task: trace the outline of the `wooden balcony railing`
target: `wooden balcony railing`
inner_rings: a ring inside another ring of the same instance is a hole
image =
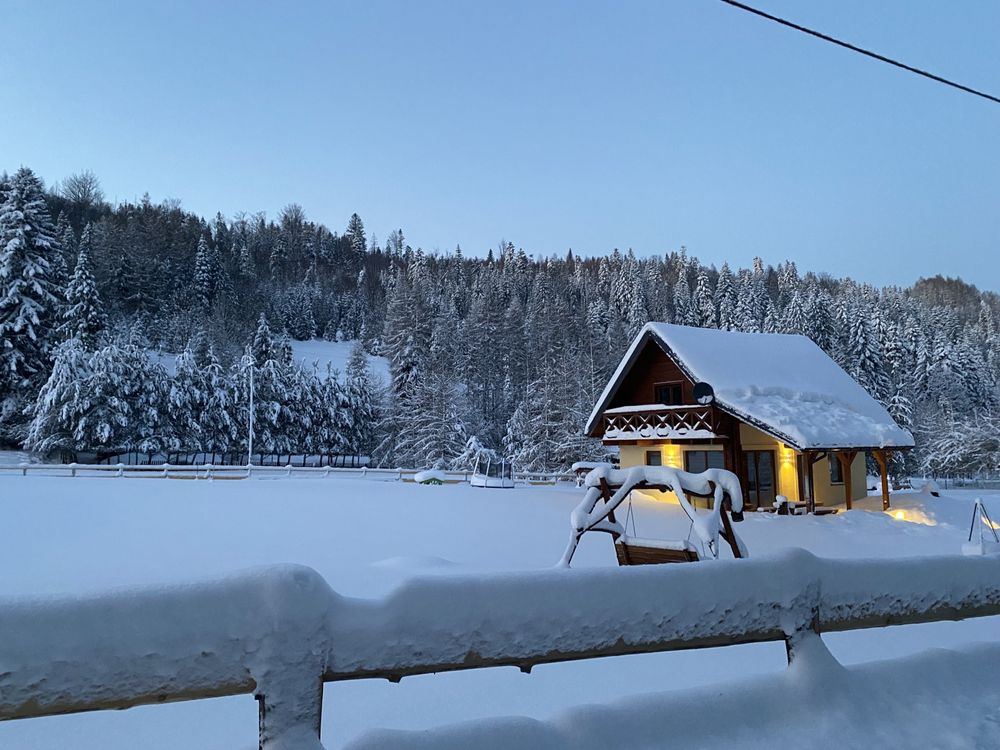
[[[640,405],[610,409],[604,412],[605,427],[603,437],[604,441],[624,441],[644,439],[708,439],[720,436],[720,412],[712,405],[686,405],[680,406]]]

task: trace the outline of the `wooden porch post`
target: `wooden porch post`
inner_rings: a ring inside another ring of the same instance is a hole
[[[881,486],[883,505],[883,511],[889,510],[890,506],[890,500],[888,480],[888,464],[891,452],[886,450],[876,450],[872,452],[879,465],[880,470]]]
[[[840,460],[842,469],[842,475],[844,486],[844,494],[846,507],[847,511],[852,509],[853,492],[851,472],[851,466],[857,453],[856,449],[846,451],[837,451],[835,455]]]
[[[816,500],[815,495],[814,466],[819,457],[816,452],[806,450],[803,454],[803,462],[806,475],[807,490],[808,494],[807,507],[807,513],[812,514],[815,512]]]

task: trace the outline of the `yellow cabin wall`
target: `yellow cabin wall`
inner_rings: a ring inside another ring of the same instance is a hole
[[[772,450],[775,455],[777,475],[777,493],[796,501],[800,500],[797,460],[798,452],[750,425],[740,424],[740,438],[743,450]],[[662,465],[684,469],[683,453],[688,450],[722,450],[722,444],[690,444],[662,442],[639,445],[620,445],[619,450],[621,468],[627,468],[645,464],[646,451],[660,450]],[[830,480],[829,459],[825,457],[814,464],[814,487],[817,505],[837,505],[844,503],[844,488],[842,484],[832,484]],[[867,496],[865,454],[859,451],[852,464],[852,487],[854,500]],[[661,500],[667,498],[673,501],[673,495],[667,496],[657,493],[647,493],[650,498]]]
[[[777,476],[777,494],[783,495],[789,499],[798,501],[800,497],[796,458],[797,452],[750,425],[740,423],[740,440],[744,451],[751,450],[769,450],[774,452],[775,464]]]
[[[814,487],[817,504],[826,505],[836,505],[844,503],[844,487],[842,483],[832,484],[830,480],[830,457],[817,461],[814,465]],[[867,496],[867,470],[864,452],[859,451],[852,464],[851,474],[852,482],[852,495],[855,500]],[[835,456],[831,460],[838,460]]]

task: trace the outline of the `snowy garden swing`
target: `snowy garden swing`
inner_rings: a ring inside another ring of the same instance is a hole
[[[589,472],[585,480],[587,494],[571,515],[572,536],[560,563],[568,568],[584,533],[591,531],[607,532],[613,537],[619,566],[689,562],[719,558],[721,538],[727,542],[735,559],[749,557],[748,550],[732,528],[732,522],[741,522],[743,504],[741,488],[736,474],[722,469],[711,469],[695,474],[668,467],[638,466],[623,471],[602,467]],[[673,492],[691,522],[688,539],[674,541],[644,539],[636,537],[633,517],[633,536],[628,535],[626,526],[631,515],[630,493],[634,490]],[[707,514],[700,514],[688,500],[688,495],[714,498],[712,509]],[[624,526],[615,518],[615,510],[629,498],[629,512]],[[697,545],[691,538],[692,534],[697,538]]]

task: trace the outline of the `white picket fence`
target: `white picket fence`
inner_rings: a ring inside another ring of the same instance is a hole
[[[0,721],[250,693],[259,700],[261,750],[320,750],[320,718],[324,682],[368,678],[400,679],[435,672],[515,665],[525,673],[541,663],[784,640],[790,662],[800,645],[821,633],[1000,614],[1000,558],[947,557],[859,561],[819,559],[799,549],[768,559],[583,571],[560,569],[501,575],[415,579],[380,600],[362,600],[338,596],[314,570],[297,566],[268,568],[206,583],[118,592],[104,597],[52,600],[0,599]]]
[[[296,476],[301,477],[351,477],[390,481],[413,481],[414,475],[422,470],[413,468],[329,467],[277,466],[191,465],[151,464],[147,465],[125,464],[53,464],[24,462],[16,464],[0,465],[0,475],[8,474],[84,477],[151,477],[185,479],[244,479],[256,477]],[[575,475],[570,473],[522,472],[514,472],[515,481],[530,484],[541,484],[575,480]],[[473,471],[444,471],[447,482],[468,482],[473,475]]]

